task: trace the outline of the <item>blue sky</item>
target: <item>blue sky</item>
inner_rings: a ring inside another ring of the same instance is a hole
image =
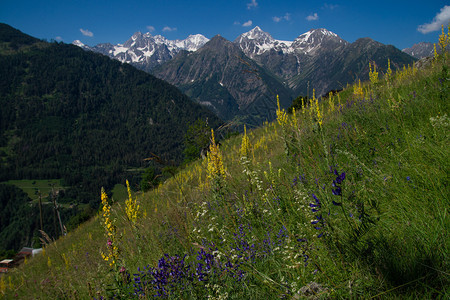
[[[344,1],[332,0],[320,1],[312,0],[308,1],[222,0],[205,1],[195,0],[152,0],[146,1],[130,0],[84,1],[54,0],[42,1],[0,0],[0,22],[6,23],[32,36],[49,40],[54,39],[69,43],[77,39],[88,45],[109,42],[113,44],[124,43],[135,31],[150,32],[154,35],[160,34],[169,39],[184,39],[190,34],[202,34],[209,38],[219,34],[232,41],[240,34],[258,26],[272,35],[275,39],[286,40],[293,40],[301,34],[313,28],[325,28],[337,34],[346,41],[352,42],[361,37],[369,37],[385,44],[390,44],[402,49],[422,41],[436,42],[440,32],[440,24],[450,22],[450,3],[446,1],[394,1]]]

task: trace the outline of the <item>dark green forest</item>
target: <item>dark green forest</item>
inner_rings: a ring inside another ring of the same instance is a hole
[[[88,204],[95,211],[98,207],[100,190],[102,186],[109,190],[117,183],[124,183],[127,177],[133,186],[138,186],[142,171],[150,165],[146,158],[156,155],[170,165],[179,165],[183,160],[185,135],[188,127],[198,119],[207,120],[210,127],[217,127],[221,122],[213,113],[193,102],[173,86],[127,64],[123,64],[102,55],[83,50],[76,46],[56,42],[50,43],[38,40],[24,34],[5,24],[0,25],[0,182],[12,179],[42,179],[59,178],[67,188],[64,193],[65,203]],[[6,214],[23,214],[30,208],[23,204],[23,195],[2,186],[1,193],[10,194],[10,200],[20,198]],[[6,229],[12,233],[7,224],[2,221],[0,235]],[[12,243],[8,247],[25,246]],[[34,225],[21,222],[25,227]]]

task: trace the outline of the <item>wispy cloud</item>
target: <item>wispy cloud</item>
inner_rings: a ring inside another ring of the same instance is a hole
[[[314,21],[319,19],[319,17],[317,13],[315,13],[306,17],[306,20],[310,21]]]
[[[337,8],[338,7],[340,6],[336,4],[331,4],[325,3],[323,7],[321,8],[326,9],[333,10]]]
[[[236,21],[232,24],[236,25],[240,25],[240,22],[238,21]]]
[[[252,25],[253,24],[252,20],[250,20],[242,24],[243,27],[248,27]]]
[[[151,25],[147,26],[146,27],[149,32],[151,32],[155,31],[155,27],[153,26],[149,26]]]
[[[164,32],[169,32],[176,31],[177,29],[176,27],[172,27],[166,26],[161,30]]]
[[[426,34],[430,32],[436,31],[440,29],[442,25],[447,25],[450,21],[450,6],[446,5],[440,11],[433,19],[431,23],[429,23],[423,24],[418,26],[417,30],[422,33]]]
[[[272,17],[273,21],[278,23],[279,22],[284,20],[289,21],[291,16],[291,14],[287,13],[285,15],[280,17],[276,16]]]
[[[80,32],[85,36],[89,37],[93,37],[94,34],[90,31],[86,29],[87,30],[80,28]]]
[[[56,36],[55,39],[57,41],[62,41],[63,40],[61,36]]]
[[[249,3],[247,3],[247,9],[249,9],[256,8],[258,6],[258,2],[257,4],[256,0],[251,0],[251,2]]]

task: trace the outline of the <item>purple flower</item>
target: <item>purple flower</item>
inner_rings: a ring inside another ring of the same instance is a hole
[[[337,186],[336,189],[332,189],[332,191],[333,195],[340,196],[342,195],[342,191],[341,187]]]
[[[333,200],[332,203],[333,205],[338,206],[342,206],[342,203],[338,202],[337,202]]]

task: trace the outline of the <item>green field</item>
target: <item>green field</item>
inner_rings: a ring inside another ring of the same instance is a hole
[[[47,180],[11,180],[1,183],[14,185],[21,189],[26,193],[27,193],[28,197],[34,201],[39,199],[39,191],[43,199],[47,198],[51,192],[53,187],[55,191],[59,190],[63,190],[66,188],[61,185],[61,179],[49,179]]]

